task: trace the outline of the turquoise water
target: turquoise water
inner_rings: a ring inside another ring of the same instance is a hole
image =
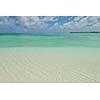
[[[1,49],[3,47],[64,47],[73,46],[78,47],[76,46],[85,47],[94,47],[99,48],[100,46],[100,33],[66,33],[66,35],[54,36],[55,35],[49,36],[43,36],[27,35],[0,35],[0,45]]]

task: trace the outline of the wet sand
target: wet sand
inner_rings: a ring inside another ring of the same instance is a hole
[[[97,82],[95,83],[100,82],[100,48],[74,47],[47,47],[49,48],[43,47],[15,47],[11,48],[0,48],[0,82],[36,82],[47,82],[45,83],[52,82],[68,82],[72,83],[79,82],[88,82],[92,83]]]

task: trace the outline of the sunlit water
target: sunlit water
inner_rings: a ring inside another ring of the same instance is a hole
[[[100,34],[98,33],[67,33],[63,35],[51,35],[53,36],[45,35],[37,35],[39,36],[33,35],[0,35],[0,82],[100,82]]]
[[[66,35],[54,36],[56,35],[48,36],[49,35],[45,36],[41,36],[43,35],[38,36],[34,35],[0,35],[0,47],[62,47],[73,46],[88,47],[94,47],[99,48],[100,46],[100,34],[98,33],[66,33]]]

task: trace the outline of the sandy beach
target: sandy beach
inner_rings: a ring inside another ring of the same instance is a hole
[[[42,82],[47,82],[45,83],[52,82],[97,82],[95,83],[100,82],[100,48],[94,48],[76,47],[34,47],[12,47],[8,48],[0,48],[0,82]]]

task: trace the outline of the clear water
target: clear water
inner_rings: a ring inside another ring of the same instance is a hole
[[[71,47],[75,46],[78,47],[76,46],[85,47],[93,47],[100,48],[100,33],[66,33],[65,35],[55,36],[56,35],[48,36],[44,36],[40,35],[42,36],[28,35],[0,35],[0,47],[64,47],[73,46]]]

